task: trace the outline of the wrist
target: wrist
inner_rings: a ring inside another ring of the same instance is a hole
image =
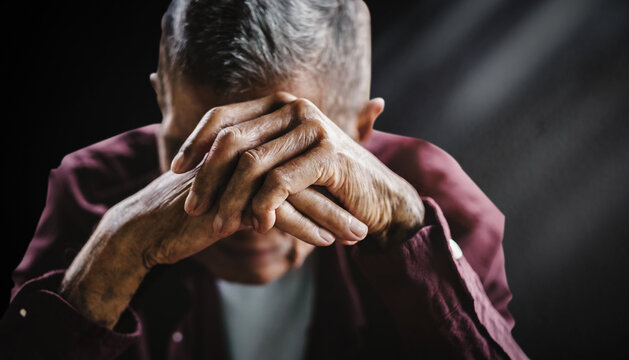
[[[404,191],[393,197],[390,215],[390,221],[384,230],[369,235],[382,249],[394,246],[403,242],[414,235],[424,225],[425,215],[425,209],[422,201],[416,190],[410,184],[406,183],[408,186]]]
[[[80,312],[89,319],[106,327],[113,328],[124,310],[128,305],[140,284],[149,270],[143,263],[141,256],[130,245],[135,243],[124,236],[124,232],[106,215],[93,234],[67,270],[61,285],[60,293]]]

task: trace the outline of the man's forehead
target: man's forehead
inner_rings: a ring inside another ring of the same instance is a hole
[[[304,74],[297,74],[288,81],[278,84],[274,84],[264,87],[252,88],[247,91],[233,92],[227,90],[215,89],[208,85],[195,84],[192,80],[186,81],[178,81],[172,90],[174,95],[184,96],[185,98],[175,100],[173,105],[178,106],[182,105],[187,106],[193,105],[198,111],[203,109],[206,111],[214,107],[234,103],[247,101],[267,96],[279,91],[284,91],[299,97],[306,98],[313,102],[317,106],[321,107],[322,103],[322,90],[320,84],[312,76]]]

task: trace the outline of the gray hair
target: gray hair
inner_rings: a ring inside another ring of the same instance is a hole
[[[358,0],[173,0],[163,19],[162,25],[166,44],[167,60],[191,81],[203,85],[209,85],[227,95],[236,95],[259,89],[270,89],[301,73],[312,75],[323,91],[322,106],[329,112],[346,113],[355,110],[368,95],[370,78],[369,15]]]

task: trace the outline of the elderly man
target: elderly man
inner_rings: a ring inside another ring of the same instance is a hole
[[[526,358],[509,333],[514,323],[506,307],[511,296],[505,278],[501,242],[504,218],[449,155],[425,141],[374,131],[372,125],[385,106],[382,99],[369,99],[370,65],[369,13],[364,3],[354,0],[299,1],[225,0],[174,1],[163,18],[158,71],[150,76],[163,117],[161,124],[133,130],[66,156],[58,169],[51,171],[47,204],[27,253],[14,274],[16,283],[11,304],[2,321],[2,336],[10,355],[19,358],[141,358],[325,359],[338,358]]]

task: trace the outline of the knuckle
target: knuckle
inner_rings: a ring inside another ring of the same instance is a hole
[[[279,169],[275,169],[267,174],[263,188],[263,190],[254,197],[252,201],[252,209],[256,214],[260,215],[272,210],[276,209],[273,204],[273,199],[277,196],[282,196],[286,199],[290,193],[290,185],[291,181],[288,175]]]
[[[180,152],[184,154],[184,156],[188,156],[192,155],[195,151],[197,147],[199,147],[198,141],[194,138],[192,137],[188,137],[181,146],[179,150]]]
[[[281,170],[276,168],[276,169],[272,170],[267,177],[267,180],[273,188],[279,188],[288,190],[291,180],[289,176],[285,172]]]
[[[241,131],[235,127],[227,127],[229,128],[224,128],[220,130],[216,138],[217,146],[224,147],[230,147],[236,145],[241,135]]]
[[[238,163],[238,168],[241,170],[245,170],[258,168],[262,159],[259,151],[255,149],[249,149],[243,153]]]
[[[214,108],[213,108],[204,113],[204,114],[199,122],[199,123],[196,128],[208,126],[213,116],[213,112]]]
[[[310,117],[313,111],[313,108],[316,108],[312,102],[307,99],[303,98],[298,98],[292,102],[295,113],[295,115],[300,117],[302,118],[306,118]]]
[[[316,118],[312,118],[314,119],[310,119],[303,125],[305,126],[308,133],[313,134],[316,138],[321,139],[325,138],[326,136],[326,130],[321,120]]]
[[[225,119],[227,115],[227,109],[223,106],[219,106],[211,109],[206,113],[207,121],[211,123],[216,123],[221,121]]]
[[[183,153],[184,156],[189,157],[194,152],[194,148],[193,143],[189,142],[191,141],[186,141],[182,146],[180,149],[180,152]]]

